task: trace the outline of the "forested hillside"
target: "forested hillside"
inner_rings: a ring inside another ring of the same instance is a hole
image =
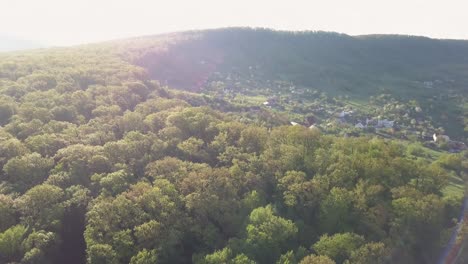
[[[347,35],[329,32],[288,32],[260,29],[256,30],[234,28],[228,29],[190,32],[154,37],[139,38],[111,44],[121,46],[126,60],[148,69],[149,76],[173,87],[194,91],[204,91],[215,82],[216,88],[231,89],[242,94],[271,96],[273,91],[279,91],[286,86],[325,94],[330,97],[346,97],[354,102],[363,103],[373,96],[388,94],[405,103],[415,99],[426,114],[430,115],[435,127],[443,127],[450,135],[460,139],[466,138],[468,129],[468,109],[466,95],[468,91],[468,41],[454,40],[439,40],[422,37],[389,35],[375,35],[352,37]],[[316,97],[313,93],[309,99]]]
[[[452,155],[438,148],[429,149],[412,140],[386,139],[369,133],[356,137],[345,137],[313,127],[289,125],[288,111],[239,103],[236,96],[219,98],[218,91],[237,90],[245,100],[279,89],[278,81],[319,90],[314,96],[332,105],[340,105],[338,96],[350,96],[349,102],[370,96],[376,81],[389,86],[393,81],[410,82],[408,68],[414,69],[414,80],[425,81],[435,68],[448,67],[447,78],[454,78],[453,92],[459,95],[453,102],[466,100],[465,76],[467,45],[463,42],[387,36],[358,38],[328,33],[291,33],[240,29],[180,33],[75,47],[0,54],[0,263],[265,263],[435,263],[455,226],[463,196],[463,179],[468,168],[466,151]],[[420,100],[421,87],[388,87],[389,91],[402,100]],[[420,41],[427,43],[427,52],[446,50],[429,58],[407,50]],[[400,39],[409,47],[380,58],[381,48],[395,49]],[[389,81],[376,75],[388,71]],[[378,62],[398,54],[390,63]],[[464,106],[451,103],[457,112]],[[432,89],[431,95],[445,95]],[[260,71],[249,74],[254,67]]]

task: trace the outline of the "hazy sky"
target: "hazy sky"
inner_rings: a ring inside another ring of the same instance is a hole
[[[191,29],[212,28],[234,26],[268,27],[277,29],[298,30],[316,30],[337,31],[353,35],[377,33],[393,33],[429,36],[439,38],[449,38],[468,39],[468,0],[307,0],[234,0],[230,1],[220,0],[94,0],[0,0],[0,35],[10,35],[37,41],[47,45],[68,45],[127,37]]]

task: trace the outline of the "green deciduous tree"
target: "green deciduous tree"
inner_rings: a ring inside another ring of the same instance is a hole
[[[34,187],[29,190],[19,198],[18,204],[18,208],[21,213],[21,217],[25,223],[32,227],[49,230],[56,230],[60,227],[64,209],[62,204],[64,196],[64,191],[60,188],[52,185],[42,184]]]
[[[151,250],[143,249],[142,251],[138,252],[138,254],[132,257],[130,263],[131,264],[157,264],[158,262],[157,254],[156,250]]]
[[[359,248],[363,245],[365,241],[363,237],[352,233],[341,233],[330,236],[326,235],[321,236],[319,241],[315,243],[312,247],[314,251],[321,255],[327,256],[334,260],[338,263],[343,263],[346,259],[350,257],[353,251]]]
[[[315,255],[311,255],[306,257],[299,262],[299,264],[335,264],[335,261],[334,261],[330,258],[328,256],[324,256],[318,255],[320,256]]]
[[[23,253],[23,249],[22,242],[27,232],[28,228],[22,225],[17,225],[8,229],[2,233],[0,233],[0,260],[6,263],[12,261],[18,261],[21,257]]]
[[[0,195],[0,232],[2,232],[10,227],[15,224],[17,220],[15,207],[14,206],[14,202],[13,198],[7,195],[1,194]]]
[[[248,224],[246,228],[246,237],[245,241],[249,251],[252,256],[261,263],[272,263],[278,258],[282,251],[294,237],[297,234],[298,230],[294,223],[291,221],[275,215],[271,206],[257,208],[252,211],[249,217]]]
[[[117,258],[117,254],[113,248],[109,245],[105,244],[96,244],[88,248],[87,253],[88,257],[87,258],[87,262],[90,264],[117,264],[118,262]]]
[[[43,158],[40,154],[36,153],[32,153],[20,157],[16,157],[9,160],[4,166],[3,170],[7,175],[10,182],[18,185],[20,190],[24,190],[40,183],[46,179],[48,175],[49,170],[53,167],[54,163],[51,158]]]
[[[320,226],[322,231],[331,233],[336,232],[347,231],[352,228],[352,216],[351,212],[352,202],[352,197],[347,189],[340,188],[332,188],[330,192],[320,204]]]
[[[387,263],[389,259],[389,254],[388,250],[384,244],[380,242],[378,243],[368,243],[364,245],[352,252],[350,258],[343,263],[347,264],[380,264]]]

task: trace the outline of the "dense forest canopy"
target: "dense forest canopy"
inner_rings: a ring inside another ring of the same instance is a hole
[[[410,100],[425,100],[423,88],[409,83],[434,78],[453,78],[452,93],[464,95],[450,99],[457,115],[464,108],[457,103],[466,101],[466,70],[468,66],[468,46],[467,42],[396,36],[350,36],[320,32],[289,33],[266,30],[228,29],[223,30],[180,33],[82,46],[0,54],[0,263],[7,263],[303,263],[434,263],[448,240],[461,206],[463,191],[453,192],[453,179],[466,178],[467,152],[450,154],[440,150],[429,150],[409,140],[385,139],[370,134],[346,138],[304,126],[291,126],[283,113],[269,108],[246,112],[246,106],[229,101],[220,101],[209,93],[212,82],[236,79],[252,93],[274,81],[289,81],[301,86],[321,89],[332,96],[340,93],[356,98],[381,94],[377,87],[385,85],[393,95]],[[463,126],[463,117],[450,115],[449,120],[456,119]],[[427,96],[439,95],[444,92],[431,90]],[[259,69],[254,75],[249,72],[249,67]]]

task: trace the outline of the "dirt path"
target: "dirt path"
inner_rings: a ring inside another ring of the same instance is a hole
[[[468,196],[466,196],[463,203],[462,208],[456,229],[454,230],[450,239],[444,250],[442,255],[438,263],[441,264],[463,264],[468,262],[465,262],[468,257],[468,239],[466,236],[461,239],[458,237],[460,236],[464,226],[468,225]]]

